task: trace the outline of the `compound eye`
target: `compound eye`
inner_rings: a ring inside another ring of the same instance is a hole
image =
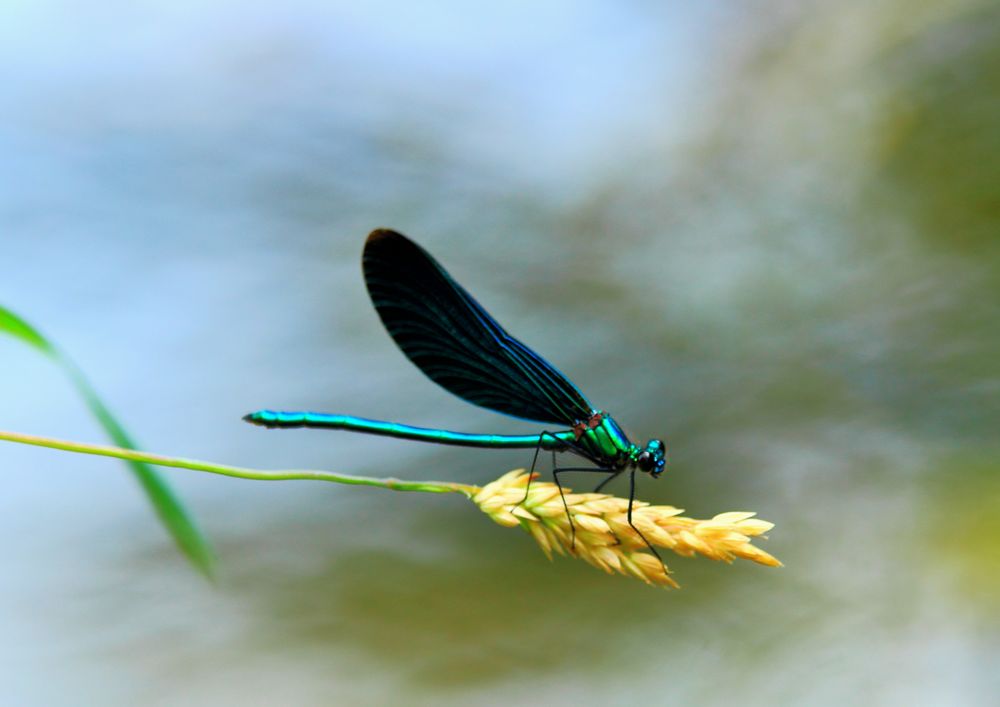
[[[641,471],[650,471],[653,467],[653,460],[649,452],[644,451],[637,457],[637,464]]]

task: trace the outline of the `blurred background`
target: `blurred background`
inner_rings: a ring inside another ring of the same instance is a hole
[[[1000,13],[994,2],[721,2],[372,3],[12,2],[0,6],[0,245],[0,302],[35,323],[78,362],[145,450],[263,468],[306,468],[483,483],[530,461],[525,454],[444,448],[333,432],[265,432],[239,420],[257,407],[334,411],[468,431],[529,433],[538,427],[473,408],[428,382],[391,343],[368,300],[358,265],[364,236],[378,225],[400,229],[430,250],[510,331],[550,359],[637,438],[666,437],[673,462],[662,480],[642,483],[640,496],[703,516],[744,508],[778,524],[762,546],[785,562],[784,569],[667,557],[682,590],[664,593],[570,560],[548,563],[526,534],[500,529],[459,497],[403,494],[302,482],[274,484],[163,470],[218,550],[220,584],[207,585],[176,551],[120,462],[3,444],[0,531],[5,539],[0,587],[0,700],[5,704],[732,704],[988,705],[1000,692],[1000,402]],[[0,428],[98,443],[106,440],[59,370],[20,343],[0,339]]]

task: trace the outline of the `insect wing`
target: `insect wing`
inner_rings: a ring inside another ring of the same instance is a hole
[[[548,362],[505,331],[467,291],[463,288],[422,248],[401,234],[380,228],[368,236],[363,255],[363,270],[369,293],[383,324],[403,353],[433,381],[470,403],[516,417],[565,426],[590,417],[593,408],[576,386]]]

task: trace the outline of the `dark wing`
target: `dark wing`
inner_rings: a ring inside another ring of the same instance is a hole
[[[516,417],[564,426],[590,418],[593,409],[580,391],[561,373],[522,343],[509,335],[427,252],[404,236],[391,230],[378,229],[368,236],[363,255],[363,270],[370,297],[387,330],[404,354],[433,381],[471,403]]]

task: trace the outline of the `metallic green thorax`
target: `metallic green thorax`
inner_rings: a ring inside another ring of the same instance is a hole
[[[642,450],[632,443],[624,432],[612,417],[602,411],[595,411],[588,423],[578,424],[572,433],[579,436],[575,443],[584,449],[594,460],[609,468],[621,468],[636,461]]]

